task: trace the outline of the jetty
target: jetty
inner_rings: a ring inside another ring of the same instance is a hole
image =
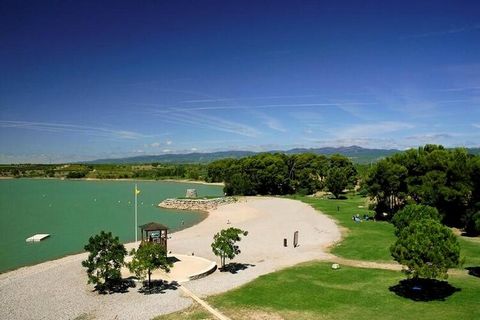
[[[27,242],[39,242],[45,239],[51,235],[49,234],[36,234],[32,236],[27,238],[26,241]]]

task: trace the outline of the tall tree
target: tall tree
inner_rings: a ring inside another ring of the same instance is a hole
[[[328,190],[329,191],[334,195],[337,200],[341,194],[345,188],[346,188],[348,183],[347,174],[344,168],[338,167],[332,167],[329,171],[329,172],[326,179],[326,186]]]
[[[88,282],[89,283],[95,284],[96,289],[102,292],[108,290],[115,281],[121,279],[120,269],[124,262],[124,258],[127,253],[126,249],[119,241],[119,237],[113,237],[112,233],[101,231],[100,234],[90,237],[87,245],[83,248],[90,253],[85,261],[82,261],[82,266],[87,268]]]
[[[375,210],[377,218],[382,218],[384,212],[389,214],[390,219],[396,211],[403,206],[407,191],[406,176],[407,178],[407,169],[401,165],[393,163],[390,160],[386,159],[379,162],[376,166],[372,168],[366,182],[368,186],[368,192],[371,197],[376,200]]]
[[[397,241],[392,245],[390,249],[392,257],[398,262],[407,267],[404,271],[408,277],[419,278],[447,278],[448,269],[459,265],[460,259],[460,247],[457,239],[451,230],[435,220],[426,218],[414,221],[404,228],[399,230]]]
[[[395,233],[397,237],[403,229],[407,227],[413,222],[425,219],[432,219],[440,223],[441,218],[439,213],[437,209],[433,207],[422,205],[411,204],[406,206],[395,214],[392,220],[392,222],[395,227]]]
[[[230,227],[232,228],[225,229],[214,235],[214,240],[212,244],[211,243],[212,250],[215,255],[220,257],[221,261],[221,268],[223,269],[225,266],[225,262],[226,258],[233,259],[237,255],[241,253],[241,251],[236,243],[241,240],[241,235],[246,236],[248,235],[248,231],[246,231],[236,228]]]
[[[153,270],[160,269],[169,272],[172,265],[168,260],[166,252],[164,246],[157,243],[151,242],[146,242],[141,244],[138,250],[132,249],[131,253],[130,253],[133,257],[132,261],[128,263],[128,267],[130,271],[135,273],[136,276],[143,279],[148,275],[148,287],[152,286],[151,285],[151,275]]]

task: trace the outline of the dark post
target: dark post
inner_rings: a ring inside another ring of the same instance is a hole
[[[288,239],[284,238],[284,247],[287,247],[287,240]]]

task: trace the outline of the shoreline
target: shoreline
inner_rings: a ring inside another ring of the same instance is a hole
[[[77,251],[73,252],[55,258],[35,263],[23,265],[16,268],[0,271],[0,281],[3,275],[7,273],[12,273],[20,270],[24,268],[31,268],[39,265],[48,263],[74,256],[86,254],[86,251],[82,250]],[[199,215],[202,218],[198,222],[191,224],[193,225],[188,225],[183,228],[168,233],[171,235],[193,227],[201,223],[208,218],[209,211],[203,210],[184,210],[184,211]],[[129,247],[135,245],[135,240],[130,242],[121,242],[125,247]],[[87,238],[86,242],[89,240]]]
[[[246,197],[237,202],[225,205],[208,211],[205,219],[187,228],[171,233],[167,250],[180,255],[195,255],[219,263],[219,259],[212,253],[211,244],[214,234],[225,228],[233,227],[248,231],[248,235],[239,243],[242,253],[231,261],[243,264],[245,268],[234,274],[227,272],[215,272],[205,278],[190,281],[184,284],[189,290],[200,296],[206,296],[227,291],[249,282],[265,274],[306,261],[327,259],[331,256],[325,248],[341,239],[341,235],[337,225],[332,219],[310,206],[297,200],[271,197]],[[49,319],[86,317],[94,319],[147,319],[188,308],[193,303],[191,299],[182,295],[181,290],[167,289],[160,295],[144,295],[138,292],[139,286],[132,288],[121,294],[100,295],[93,291],[93,285],[88,285],[85,269],[81,265],[81,261],[86,259],[88,252],[83,252],[0,274],[0,300],[4,304],[0,311],[0,318],[19,319],[45,318]],[[293,247],[293,235],[294,231],[300,231],[299,246]],[[124,243],[128,251],[135,246],[135,242]],[[283,242],[288,237],[288,247],[284,247]]]
[[[20,178],[12,177],[8,177],[0,177],[0,180],[14,180],[18,179],[23,180],[23,179],[42,180],[51,180],[74,181],[122,181],[129,182],[127,181],[152,182],[164,182],[185,183],[216,186],[224,186],[224,182],[217,182],[213,183],[198,180],[178,179],[144,179],[122,178],[116,179],[110,178],[106,179],[94,178],[74,178],[66,179],[68,178],[50,177],[18,177]]]

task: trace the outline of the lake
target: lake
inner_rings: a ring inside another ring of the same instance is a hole
[[[170,182],[148,181],[98,181],[42,179],[9,179],[0,181],[0,272],[57,258],[82,251],[90,236],[98,233],[102,230],[110,231],[124,243],[134,241],[135,236],[134,217],[134,184],[138,183],[138,188],[141,192],[138,196],[138,226],[152,221],[161,223],[169,227],[171,232],[194,225],[206,217],[202,213],[162,209],[156,205],[166,198],[185,196],[186,188],[196,188],[199,196],[223,196],[222,186]],[[50,237],[38,243],[26,243],[26,238],[38,233],[49,233]]]

